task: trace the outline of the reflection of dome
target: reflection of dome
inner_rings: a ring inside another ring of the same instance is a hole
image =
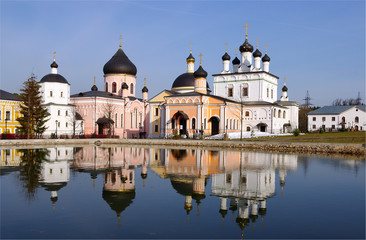
[[[118,50],[109,61],[105,64],[103,70],[105,75],[106,74],[125,74],[136,75],[137,71],[136,67],[129,59],[120,47]]]
[[[47,191],[59,191],[59,190],[67,185],[67,182],[60,182],[56,183],[42,183],[41,186]]]
[[[178,193],[184,196],[192,196],[193,192],[193,179],[175,180],[171,179],[171,182],[172,186],[177,192]]]
[[[141,177],[142,179],[146,179],[147,178],[147,174],[145,173],[141,173]]]
[[[263,216],[267,215],[266,214],[267,209],[265,208],[259,208],[258,211],[259,214]]]
[[[179,88],[184,88],[184,90],[189,90],[194,91],[195,83],[194,73],[183,73],[176,78],[172,85],[172,91],[179,90]],[[208,82],[206,82],[207,90],[208,92],[212,92],[211,91],[209,87]]]
[[[225,217],[228,211],[226,210],[220,209],[219,212],[221,214],[222,218],[226,218]]]
[[[117,213],[117,216],[120,216],[121,212],[122,212],[132,203],[134,198],[135,198],[135,192],[119,192],[105,191],[104,189],[103,194],[103,198],[108,204],[111,208],[111,209]]]
[[[187,155],[187,150],[185,149],[172,149],[170,150],[172,155],[178,160],[183,160]]]

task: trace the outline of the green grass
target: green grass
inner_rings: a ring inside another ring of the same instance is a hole
[[[248,139],[244,140],[251,141],[272,141],[279,142],[277,141],[292,142],[305,142],[328,143],[366,143],[366,133],[361,131],[357,132],[338,132],[316,133],[308,133],[304,135],[295,136],[293,135],[285,136],[263,137],[254,138]]]

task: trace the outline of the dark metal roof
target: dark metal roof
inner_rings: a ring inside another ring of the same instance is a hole
[[[287,92],[288,90],[288,89],[285,84],[282,89],[283,92]]]
[[[231,58],[227,52],[224,52],[226,53],[222,56],[222,60],[225,61],[229,61]]]
[[[192,73],[184,73],[180,75],[179,75],[175,80],[172,85],[172,90],[173,88],[186,87],[192,87],[193,90],[195,85],[194,83],[195,81],[194,74]],[[208,91],[210,89],[209,86],[208,82],[206,82]]]
[[[194,72],[194,78],[206,78],[208,74],[207,73],[202,67],[201,64],[198,69]]]
[[[20,101],[17,95],[15,94],[10,93],[6,91],[0,89],[0,99],[5,100],[7,100]]]
[[[244,43],[241,45],[239,50],[241,51],[239,52],[253,52],[253,46],[249,43],[247,38],[246,38]]]
[[[262,59],[263,62],[269,62],[270,60],[270,58],[266,53]]]
[[[145,85],[142,90],[143,94],[145,92],[148,92],[148,89]]]
[[[58,74],[51,73],[46,75],[40,80],[40,83],[48,82],[52,82],[65,83],[71,85],[68,82],[62,75]]]
[[[232,62],[233,65],[239,65],[240,64],[240,60],[236,57],[235,58]]]
[[[118,49],[118,50],[112,57],[104,66],[103,70],[104,74],[125,74],[136,75],[137,71],[137,70],[136,66],[132,63],[121,48]]]
[[[51,65],[50,64],[51,68],[58,68],[58,65],[54,60]]]
[[[258,71],[256,72],[239,72],[233,73],[217,74],[213,74],[212,76],[228,75],[243,74],[243,75],[248,74],[252,74],[265,73],[269,75],[278,79],[280,78],[275,75],[265,71]]]
[[[340,114],[354,107],[357,107],[363,110],[362,108],[352,105],[354,106],[325,106],[323,107],[308,113],[308,115],[323,115],[332,114],[337,115],[335,114]]]
[[[70,97],[73,98],[90,97],[98,97],[109,98],[118,99],[122,99],[122,97],[121,96],[106,92],[96,90],[98,91],[79,92],[81,93],[71,95]]]
[[[253,57],[261,57],[262,55],[262,54],[257,48],[256,50],[253,54]]]

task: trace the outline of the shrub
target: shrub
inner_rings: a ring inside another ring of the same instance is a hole
[[[293,130],[293,135],[295,136],[299,136],[300,132],[301,131],[297,128]]]
[[[224,141],[229,140],[228,134],[226,132],[224,135],[224,140],[226,140]]]
[[[321,126],[321,128],[319,128],[319,132],[321,135],[324,131],[324,130]]]

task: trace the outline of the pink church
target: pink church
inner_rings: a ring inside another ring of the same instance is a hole
[[[84,121],[84,134],[89,135],[93,134],[98,135],[118,136],[120,138],[142,138],[146,137],[149,129],[146,117],[149,111],[147,99],[148,99],[148,91],[146,84],[142,90],[143,99],[135,98],[136,86],[136,80],[137,68],[129,59],[124,52],[120,43],[119,49],[105,65],[103,69],[104,73],[104,91],[99,91],[95,84],[91,87],[91,91],[81,92],[70,97],[70,103],[76,106],[76,111],[80,114]]]

